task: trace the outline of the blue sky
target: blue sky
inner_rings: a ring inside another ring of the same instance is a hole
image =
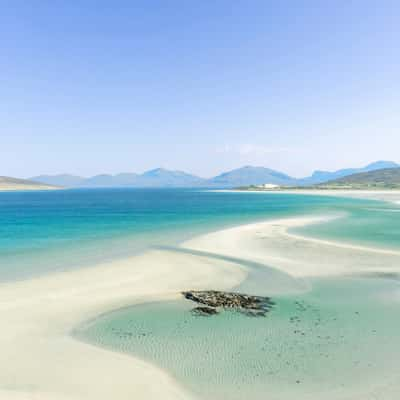
[[[140,171],[160,166],[183,170],[205,176],[248,164],[271,167],[297,176],[306,175],[314,169],[334,169],[346,166],[359,166],[377,159],[400,161],[400,2],[396,1],[163,1],[0,1],[0,121],[0,175],[23,177],[44,173],[68,172],[82,175]]]

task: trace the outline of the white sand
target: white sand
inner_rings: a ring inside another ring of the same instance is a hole
[[[187,399],[191,398],[179,385],[164,372],[140,360],[85,344],[73,339],[69,334],[74,327],[86,320],[106,311],[130,304],[173,295],[184,289],[211,287],[218,281],[218,288],[230,288],[245,278],[245,271],[227,262],[218,261],[218,266],[210,259],[183,254],[177,254],[164,251],[153,251],[124,261],[75,271],[59,273],[36,279],[0,286],[0,311],[2,326],[0,333],[1,366],[0,371],[0,398],[5,400],[36,399],[46,400],[83,399],[119,399]]]
[[[56,190],[61,188],[56,186],[39,183],[27,180],[6,177],[0,176],[0,191],[14,191],[49,190]]]
[[[309,195],[328,196],[337,197],[344,197],[364,199],[377,200],[385,201],[400,204],[400,190],[347,190],[343,189],[331,190],[326,189],[326,190],[317,189],[313,190],[307,189],[288,189],[286,190],[277,190],[259,191],[261,190],[253,191],[249,190],[245,191],[234,190],[234,192],[247,193],[260,193],[258,194],[273,193],[300,194]]]
[[[0,191],[29,191],[56,190],[60,190],[60,188],[53,187],[44,185],[1,185],[0,187]]]
[[[193,398],[165,372],[154,366],[132,357],[98,348],[75,340],[69,334],[77,325],[104,312],[126,305],[177,295],[179,291],[191,288],[206,288],[226,289],[236,285],[245,278],[246,272],[235,263],[187,254],[154,250],[137,257],[84,269],[58,273],[26,281],[0,285],[0,309],[2,325],[0,332],[0,353],[2,358],[0,372],[0,399],[14,400],[123,399],[188,399]],[[300,237],[286,232],[290,228],[325,221],[326,217],[279,219],[278,220],[248,225],[207,234],[184,243],[187,248],[257,261],[283,270],[296,277],[377,271],[388,272],[398,271],[400,266],[400,252],[374,249]]]
[[[309,191],[301,191],[305,194],[325,195],[329,196],[344,197],[365,199],[386,201],[389,202],[400,203],[400,190],[315,190],[317,191],[311,190]],[[297,191],[294,192],[297,193]]]
[[[328,276],[374,272],[391,273],[400,271],[400,251],[396,251],[359,246],[304,237],[288,232],[291,228],[301,227],[308,224],[325,222],[333,217],[301,217],[270,221],[231,228],[202,236],[183,243],[184,247],[195,250],[234,256],[240,258],[265,264],[284,271],[293,276],[301,277],[322,276]]]

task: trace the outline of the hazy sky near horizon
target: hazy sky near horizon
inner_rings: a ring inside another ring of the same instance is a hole
[[[87,176],[99,173],[138,172],[157,167],[185,170],[205,177],[247,164],[270,167],[297,176],[307,175],[314,169],[332,169],[363,165],[378,159],[400,160],[400,1],[239,1],[131,1],[0,1],[0,98],[1,140],[0,175],[24,177],[45,173],[73,173]]]

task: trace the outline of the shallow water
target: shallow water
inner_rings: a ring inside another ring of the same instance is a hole
[[[230,311],[207,317],[195,316],[189,311],[196,305],[186,300],[143,304],[108,314],[79,328],[76,334],[80,339],[145,359],[167,370],[184,386],[201,399],[240,399],[259,400],[267,398],[277,400],[297,398],[337,400],[357,396],[367,399],[380,399],[386,385],[400,381],[399,367],[400,346],[397,341],[400,330],[400,283],[397,275],[378,275],[371,273],[363,277],[296,279],[269,267],[241,260],[218,256],[230,260],[248,268],[248,278],[234,291],[268,296],[272,293],[286,293],[274,295],[275,307],[265,318],[250,317]],[[311,236],[380,247],[399,248],[398,218],[392,205],[378,203],[373,206],[360,202],[351,202],[342,207],[335,203],[322,207],[328,212],[346,211],[347,217],[323,224],[296,230]],[[202,255],[189,250],[179,250],[191,253],[193,257]],[[395,392],[399,394],[400,386],[395,386]]]
[[[192,316],[190,310],[195,304],[186,300],[145,304],[118,311],[104,316],[81,328],[77,334],[81,339],[146,359],[166,369],[190,390],[203,399],[286,399],[306,396],[311,399],[339,399],[342,393],[361,393],[367,387],[386,379],[398,379],[398,361],[400,354],[398,335],[400,331],[400,302],[392,300],[400,289],[398,281],[387,279],[365,278],[349,278],[330,280],[312,280],[313,289],[307,293],[279,297],[275,297],[276,307],[265,317],[250,317],[230,311],[209,317]]]
[[[369,246],[385,248],[400,248],[400,205],[392,204],[378,203],[379,207],[367,205],[354,204],[353,206],[347,208],[348,218],[342,218],[322,224],[310,225],[297,230],[300,233],[307,236],[330,239],[358,244],[359,243]]]

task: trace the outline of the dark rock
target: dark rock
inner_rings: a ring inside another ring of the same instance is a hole
[[[218,308],[229,309],[233,309],[249,316],[265,316],[268,311],[273,307],[274,303],[269,297],[255,296],[231,292],[227,292],[211,290],[209,291],[186,291],[181,294],[187,299],[206,306],[207,307],[197,307],[198,309],[209,308],[213,309]],[[212,315],[211,314],[208,310],[208,315]],[[214,310],[216,314],[218,312]]]

